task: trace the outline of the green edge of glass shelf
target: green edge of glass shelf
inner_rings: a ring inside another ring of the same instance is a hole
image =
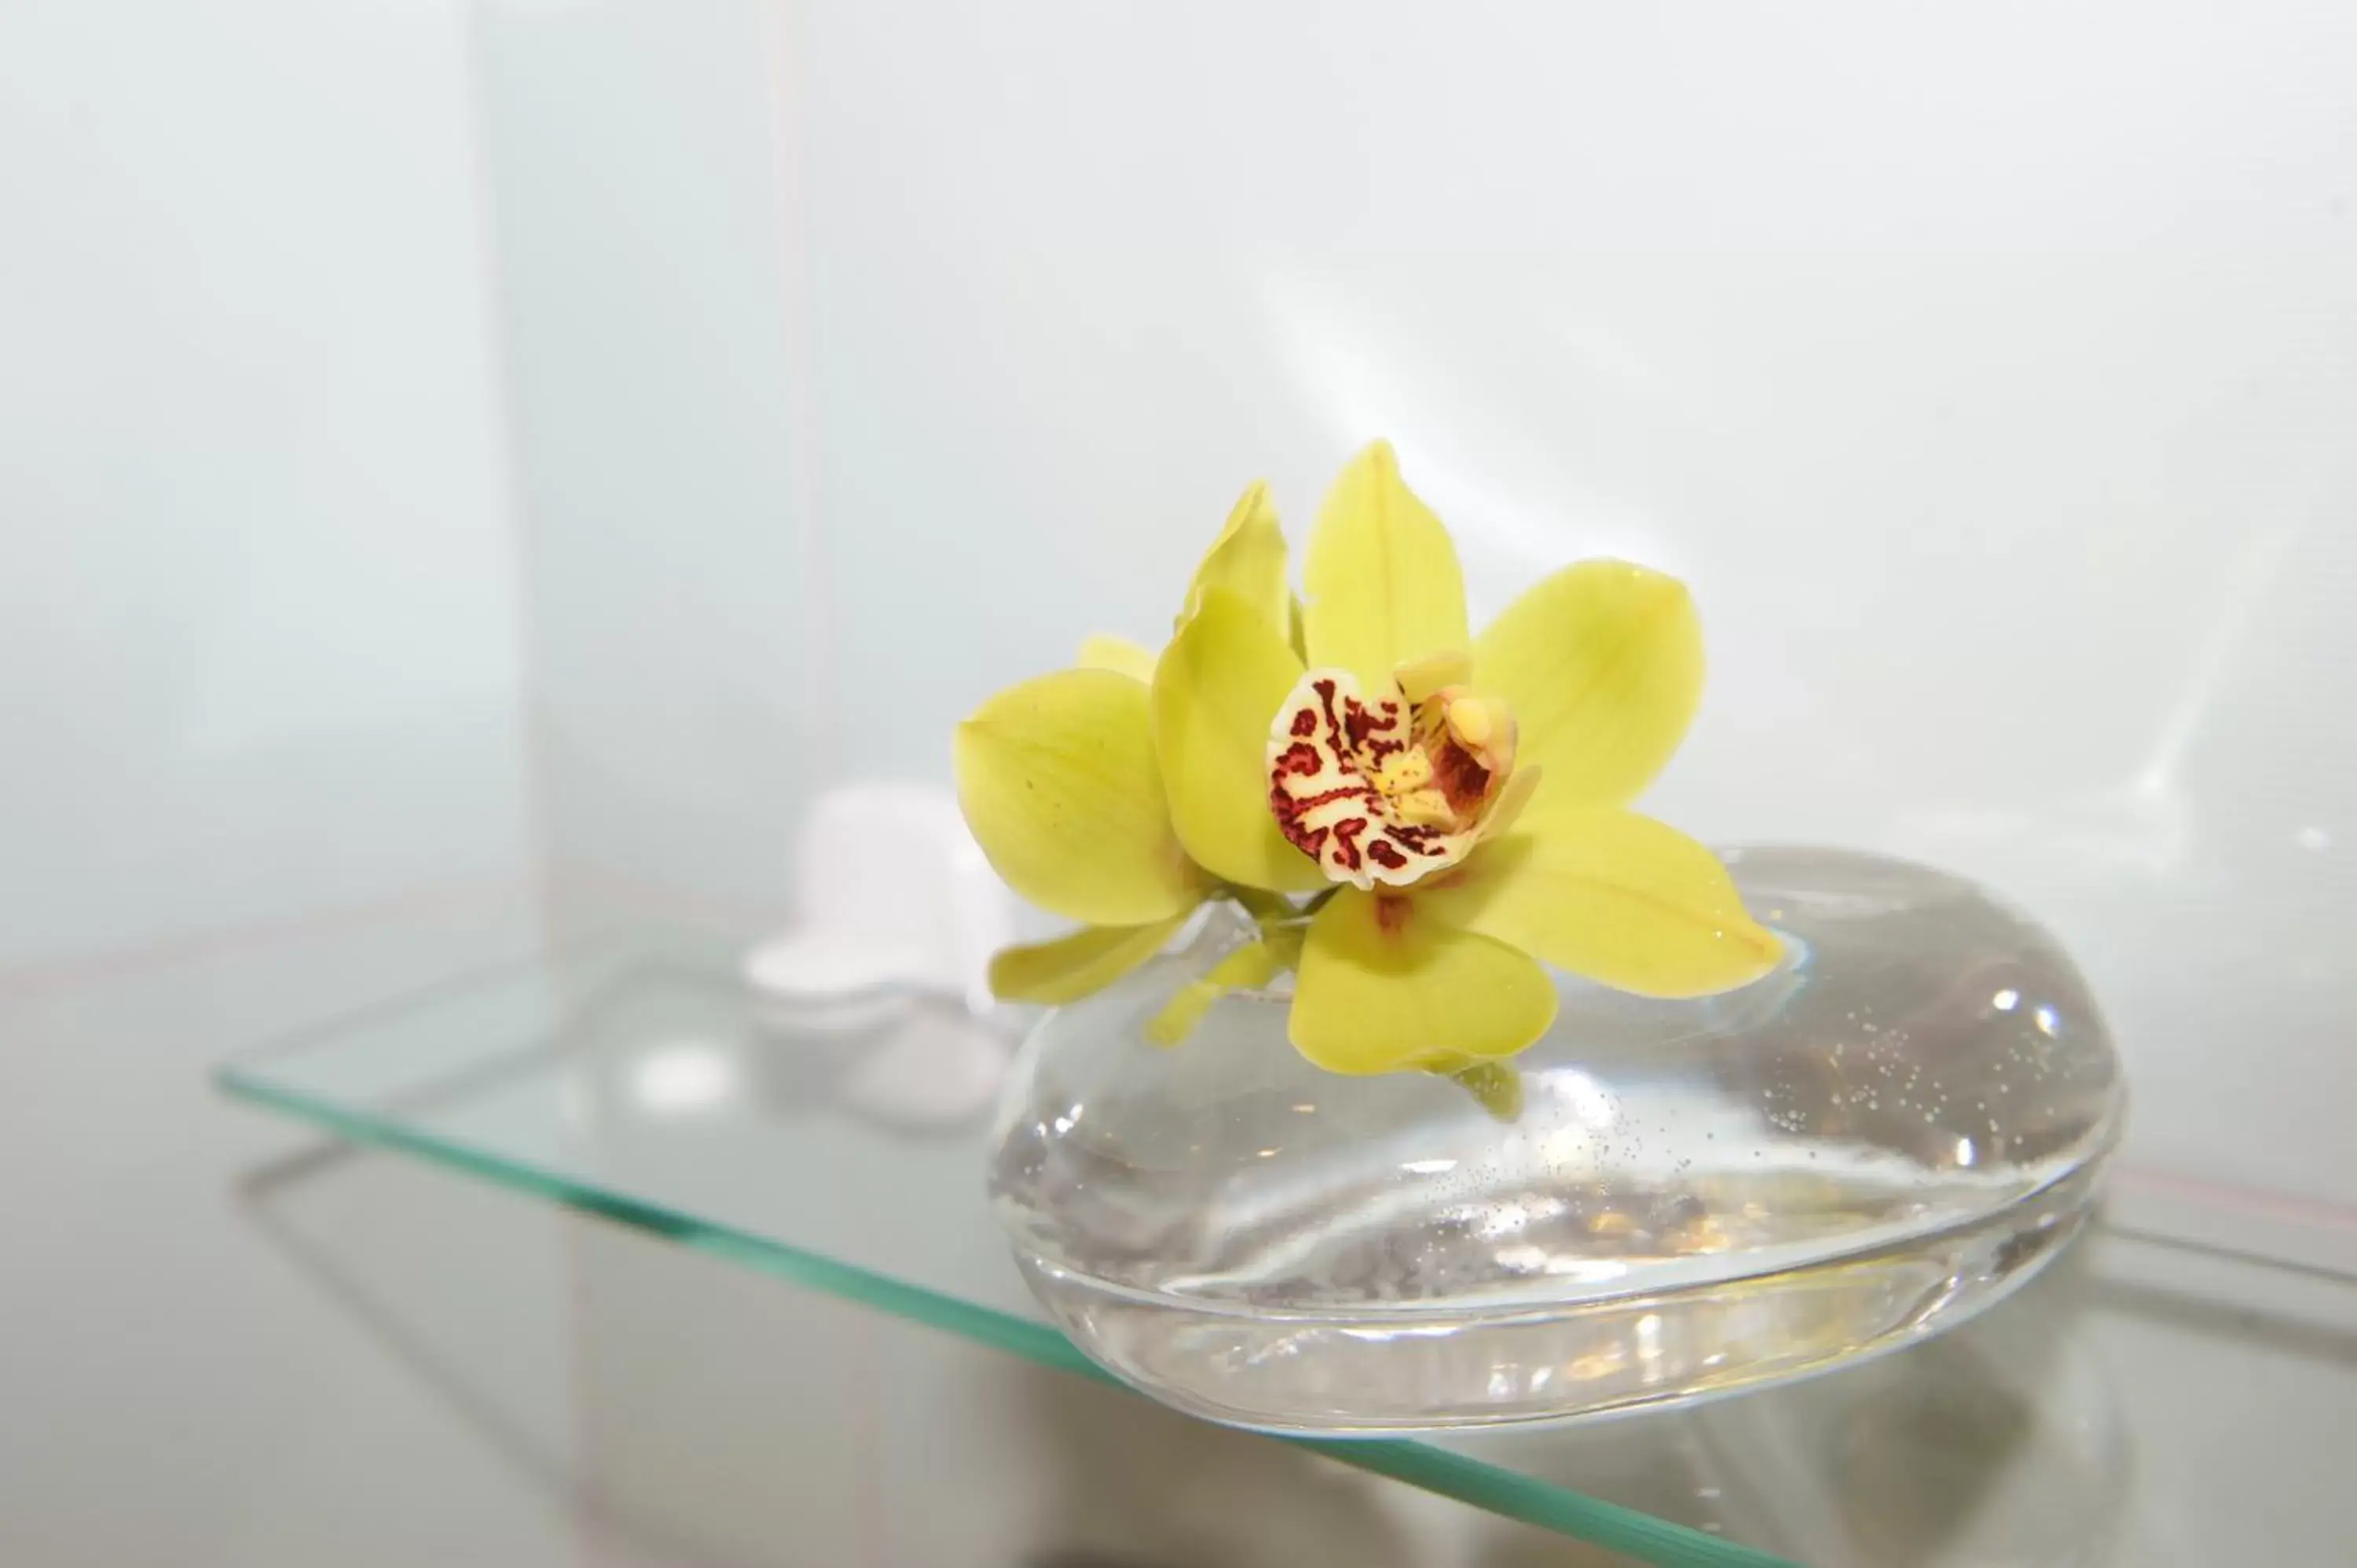
[[[586,1187],[478,1149],[453,1144],[285,1091],[231,1066],[216,1075],[221,1088],[239,1099],[307,1121],[346,1139],[429,1159],[461,1172],[650,1233],[745,1267],[859,1303],[1049,1367],[1125,1388],[1048,1324],[1021,1319],[619,1194]],[[1790,1563],[1788,1560],[1415,1441],[1278,1438],[1361,1468],[1668,1568]]]
[[[350,1142],[399,1152],[1057,1369],[1120,1386],[1045,1321],[1001,1294],[1006,1307],[901,1277],[909,1273],[845,1258],[846,1246],[782,1240],[776,1226],[724,1218],[646,1195],[633,1179],[602,1179],[565,1155],[552,1084],[576,1070],[580,1058],[673,1037],[703,1043],[666,1049],[709,1049],[716,1036],[760,1036],[758,1013],[728,959],[695,939],[643,935],[558,952],[532,964],[470,976],[245,1054],[218,1069],[215,1081],[228,1095],[311,1123]],[[1707,1568],[1787,1563],[1789,1560],[1451,1449],[1415,1440],[1286,1440],[1344,1463],[1666,1568]],[[917,1160],[889,1134],[823,1109],[788,1130],[758,1122],[737,1129],[735,1157],[752,1136],[828,1144],[813,1164],[837,1163],[845,1138],[888,1144],[883,1156],[907,1167],[932,1197],[950,1192],[971,1202],[896,1204],[892,1215],[946,1206],[970,1241],[1005,1256],[982,1199],[980,1130],[931,1141],[932,1157]],[[671,998],[617,1025],[613,1009],[630,1010],[633,989]],[[666,1138],[673,1153],[693,1149],[698,1133],[684,1126]],[[529,1037],[523,1048],[500,1051],[519,1025]],[[835,1243],[876,1231],[855,1221]],[[938,1237],[907,1256],[939,1257]],[[970,1248],[957,1263],[979,1272]]]

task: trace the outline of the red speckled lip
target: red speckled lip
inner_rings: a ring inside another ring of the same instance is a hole
[[[1363,888],[1405,886],[1458,862],[1480,835],[1477,824],[1453,831],[1407,822],[1374,780],[1384,762],[1415,745],[1411,725],[1416,717],[1395,687],[1371,702],[1346,671],[1324,670],[1306,674],[1275,716],[1267,754],[1271,810],[1286,839],[1319,863],[1330,878]],[[1469,817],[1478,811],[1491,782],[1490,772],[1460,748],[1445,744],[1434,758],[1433,782],[1452,808]]]

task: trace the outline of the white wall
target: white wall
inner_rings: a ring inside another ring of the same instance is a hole
[[[515,1466],[432,1379],[372,1337],[366,1315],[298,1271],[259,1227],[242,1176],[317,1138],[221,1101],[206,1074],[223,1054],[530,948],[540,929],[538,900],[496,890],[530,874],[516,599],[462,0],[8,0],[0,5],[0,1561],[16,1563],[580,1563],[599,1547],[559,1492]],[[395,1194],[358,1221],[395,1265],[405,1236],[458,1246],[457,1272],[488,1283],[479,1333],[524,1318],[501,1362],[538,1407],[565,1414],[562,1359],[546,1333],[561,1222],[544,1212],[471,1246],[481,1193]]]
[[[0,780],[0,972],[37,971],[461,884],[517,879],[528,867],[517,605],[463,11],[457,0],[220,0],[102,5],[22,0],[0,8],[0,704],[9,740]]]
[[[1297,525],[1345,452],[1382,431],[1461,536],[1479,615],[1560,560],[1624,552],[1686,574],[1703,603],[1717,670],[1704,720],[1653,803],[1712,837],[1835,840],[1921,855],[1984,877],[2059,927],[2106,998],[2137,1080],[2136,1158],[2209,1183],[2357,1202],[2340,1124],[2357,1088],[2357,978],[2335,961],[2356,891],[2344,604],[2357,564],[2357,29],[2342,5],[1755,6],[870,5],[844,0],[560,8],[499,0],[493,97],[530,104],[540,127],[499,161],[512,288],[607,327],[524,338],[519,384],[563,446],[528,442],[557,796],[597,800],[558,839],[572,857],[758,899],[806,792],[844,774],[942,778],[947,727],[994,686],[1059,661],[1092,626],[1155,636],[1187,565],[1244,479],[1267,475]]]

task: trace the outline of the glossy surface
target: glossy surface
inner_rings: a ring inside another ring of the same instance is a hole
[[[2120,1127],[2126,1092],[2104,1024],[2072,964],[2046,934],[1959,880],[1923,867],[1838,851],[1770,849],[1731,856],[1747,903],[1786,943],[1783,966],[1753,986],[1695,1003],[1652,1002],[1565,979],[1555,1026],[1514,1062],[1510,1121],[1456,1083],[1426,1073],[1350,1079],[1317,1070],[1288,1046],[1283,995],[1231,995],[1175,1050],[1150,1046],[1141,1032],[1169,995],[1246,935],[1241,920],[1212,925],[1194,947],[1048,1019],[1026,1045],[1006,1092],[991,1178],[997,1210],[1033,1290],[1084,1350],[1150,1392],[1213,1419],[1282,1431],[1377,1433],[1576,1417],[1725,1392],[1832,1366],[1951,1326],[2020,1283],[2074,1235]]]
[[[2048,1278],[1936,1345],[1786,1390],[1588,1428],[1339,1444],[1328,1453],[1656,1563],[1732,1563],[1775,1554],[1813,1563],[1934,1568],[1989,1561],[1990,1541],[2014,1542],[2007,1563],[2206,1565],[2263,1539],[2277,1562],[2334,1562],[2343,1535],[2331,1458],[2356,1439],[2357,1285],[2192,1249],[2100,1234]],[[243,1058],[224,1074],[232,1092],[758,1270],[837,1293],[1060,1367],[1086,1365],[1039,1316],[1006,1258],[975,1175],[985,1159],[985,1128],[910,1135],[851,1110],[842,1090],[857,1053],[781,1052],[733,977],[733,953],[699,942],[633,938],[441,986]],[[1866,1487],[1858,1455],[1909,1454],[1936,1487]],[[701,1320],[694,1303],[669,1298],[663,1311],[683,1323]]]

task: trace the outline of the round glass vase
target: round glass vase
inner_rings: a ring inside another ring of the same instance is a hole
[[[2125,1085],[2109,1036],[2078,972],[2046,932],[1953,875],[1847,851],[1777,848],[1727,854],[1750,910],[1785,939],[1779,969],[1746,989],[1697,1002],[1647,1001],[1565,977],[1556,1023],[1512,1061],[1459,1079],[1414,1072],[1351,1079],[1312,1068],[1286,1042],[1287,987],[1225,996],[1178,1047],[1149,1045],[1144,1028],[1174,993],[1253,931],[1242,913],[1217,912],[1186,948],[1044,1019],[1015,1061],[996,1123],[990,1192],[1030,1289],[1080,1348],[1117,1376],[1174,1406],[1221,1423],[1286,1433],[1369,1435],[1582,1417],[1723,1393],[1832,1368],[1953,1326],[2006,1294],[2053,1258],[2083,1219],[2125,1112]]]

